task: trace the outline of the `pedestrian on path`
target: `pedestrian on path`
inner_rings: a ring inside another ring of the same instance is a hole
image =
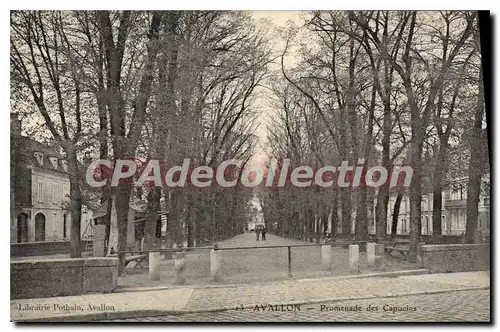
[[[256,236],[256,240],[259,241],[259,237],[260,233],[261,229],[260,231],[260,226],[258,226],[255,228]]]
[[[267,230],[265,224],[262,229],[262,241],[266,241],[266,237],[265,234],[266,236],[266,232]]]

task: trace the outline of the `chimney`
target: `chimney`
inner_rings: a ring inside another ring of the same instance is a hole
[[[10,113],[11,131],[11,135],[21,135],[21,121],[18,117],[18,114],[16,113]]]

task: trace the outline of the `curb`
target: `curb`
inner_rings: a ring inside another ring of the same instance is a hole
[[[370,278],[383,277],[394,277],[414,275],[430,274],[430,270],[426,269],[416,269],[414,270],[406,270],[360,274],[347,275],[341,276],[330,276],[314,278],[289,279],[259,283],[259,285],[266,285],[281,284],[284,282],[303,282],[327,280],[348,279]],[[137,292],[150,291],[165,290],[189,288],[190,289],[201,289],[224,288],[233,288],[252,285],[250,282],[249,284],[243,283],[236,284],[219,284],[197,285],[173,285],[167,286],[145,287],[124,287],[117,290],[113,293],[122,293]]]
[[[59,317],[30,319],[14,321],[16,323],[56,322],[100,322],[108,320],[129,319],[144,317],[149,317],[171,315],[180,315],[192,313],[198,313],[221,312],[232,310],[236,310],[236,308],[216,307],[211,308],[186,310],[185,309],[177,310],[141,310],[118,312],[106,312],[94,314],[74,315]],[[324,298],[304,300],[298,300],[283,302],[273,302],[267,304],[271,305],[315,304],[320,303],[346,301],[361,300],[379,298],[391,298],[396,297],[447,293],[461,291],[466,291],[489,290],[490,286],[480,286],[476,287],[443,289],[419,291],[414,291],[390,294],[378,296],[373,294],[359,296],[332,298]],[[239,306],[238,310],[254,308],[257,304],[246,304],[248,305]]]
[[[426,269],[417,269],[413,270],[405,270],[384,272],[380,272],[363,274],[331,277],[313,278],[296,279],[295,281],[300,282],[318,281],[325,280],[349,279],[371,278],[384,277],[395,277],[417,275],[430,274],[430,270]]]

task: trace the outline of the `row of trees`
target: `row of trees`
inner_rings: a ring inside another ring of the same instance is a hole
[[[281,59],[281,74],[275,78],[273,104],[277,112],[268,131],[269,155],[278,158],[290,158],[293,162],[312,166],[339,165],[341,161],[349,161],[349,165],[357,165],[358,161],[366,166],[380,164],[389,168],[394,164],[404,164],[413,167],[413,182],[407,193],[400,189],[390,190],[388,182],[375,191],[364,187],[357,189],[337,188],[312,192],[297,191],[290,188],[267,188],[262,195],[265,219],[278,224],[278,232],[288,236],[311,238],[326,232],[330,220],[333,232],[338,228],[344,236],[350,236],[353,222],[358,240],[366,240],[368,235],[367,223],[375,217],[377,239],[386,237],[388,201],[391,194],[397,195],[392,231],[396,231],[399,207],[403,195],[408,193],[410,201],[410,235],[413,253],[421,234],[421,202],[423,193],[433,192],[433,235],[442,235],[441,222],[442,192],[453,178],[469,176],[466,241],[473,242],[476,228],[481,177],[488,171],[488,158],[479,36],[477,12],[421,12],[361,11],[357,12],[321,11],[309,13],[303,26],[290,26],[283,31],[284,49]]]
[[[110,220],[112,206],[116,206],[118,251],[126,250],[127,220],[130,200],[135,197],[147,202],[144,249],[148,249],[153,245],[158,211],[168,210],[167,246],[213,241],[239,233],[243,228],[252,192],[236,187],[226,191],[213,187],[204,190],[172,189],[165,187],[134,189],[130,183],[120,183],[117,188],[106,188],[98,193],[90,191],[84,180],[86,165],[92,160],[134,158],[145,160],[153,158],[166,160],[169,165],[181,165],[184,158],[191,158],[191,166],[205,165],[215,167],[225,159],[238,159],[244,161],[239,173],[253,154],[256,142],[256,89],[268,76],[271,57],[266,33],[253,25],[251,17],[245,12],[163,11],[146,12],[134,11],[16,11],[11,13],[11,94],[12,108],[33,118],[43,118],[42,124],[54,145],[61,147],[67,158],[70,183],[72,258],[81,256],[78,247],[82,204],[92,198],[108,204],[107,237],[115,231]],[[124,261],[120,254],[121,267]]]

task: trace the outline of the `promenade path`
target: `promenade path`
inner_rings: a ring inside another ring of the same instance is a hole
[[[218,284],[239,283],[258,283],[288,279],[288,252],[287,245],[308,244],[303,241],[281,237],[273,234],[266,234],[266,241],[257,241],[255,232],[248,232],[217,243],[220,248],[227,248],[244,247],[248,249],[222,250],[222,279]],[[333,268],[329,272],[322,269],[320,246],[309,246],[307,247],[292,247],[291,251],[292,271],[292,278],[304,278],[334,276],[343,276],[352,274],[348,268],[348,249],[340,248],[333,248]],[[149,280],[147,268],[141,268],[127,269],[127,274],[119,278],[119,287],[146,287],[172,285],[174,281],[174,260],[161,260],[160,272],[161,278],[158,282]],[[187,254],[185,259],[186,263],[186,277],[188,285],[207,285],[212,284],[210,276],[210,250],[197,250]],[[392,271],[417,269],[416,264],[409,263],[400,257],[388,257],[386,261],[385,271]],[[373,269],[367,267],[365,253],[360,251],[360,273],[374,273]],[[258,248],[265,246],[285,246],[278,248]]]

